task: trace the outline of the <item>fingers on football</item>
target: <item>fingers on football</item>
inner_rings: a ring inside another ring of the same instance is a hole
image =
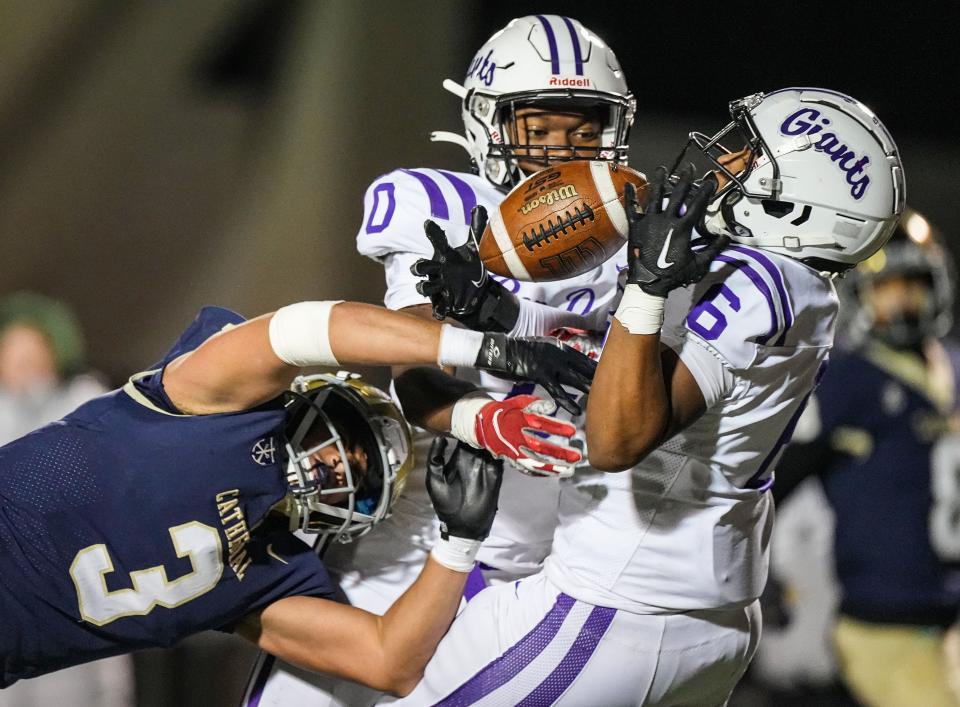
[[[636,186],[632,182],[627,182],[624,187],[624,206],[628,219],[636,219],[644,213],[638,201]]]
[[[680,216],[681,209],[684,205],[686,199],[691,187],[693,179],[693,169],[692,165],[687,165],[681,171],[679,175],[679,180],[672,191],[667,208],[668,213],[675,216]]]
[[[428,219],[424,224],[424,230],[427,237],[437,254],[446,253],[450,248],[445,232],[436,222]]]

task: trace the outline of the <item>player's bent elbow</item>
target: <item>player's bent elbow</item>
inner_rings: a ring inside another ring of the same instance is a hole
[[[599,471],[610,472],[616,472],[623,471],[630,468],[636,464],[640,459],[630,455],[624,454],[622,450],[596,451],[592,448],[589,448],[588,458],[591,467]]]

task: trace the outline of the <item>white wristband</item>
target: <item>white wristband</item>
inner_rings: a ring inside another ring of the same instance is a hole
[[[473,540],[451,536],[447,539],[439,539],[432,549],[431,554],[435,561],[452,570],[465,573],[471,572],[474,566],[476,555],[482,543],[480,540]]]
[[[491,402],[492,398],[481,391],[474,391],[462,397],[454,404],[451,415],[450,435],[463,442],[479,450],[481,446],[476,434],[476,419],[481,409]]]
[[[271,346],[274,352],[281,360],[290,365],[299,367],[308,366],[336,366],[338,362],[332,350],[329,338],[329,320],[331,309],[341,301],[307,301],[284,306],[275,312],[269,324],[269,337]]]
[[[474,367],[482,345],[484,333],[455,327],[448,324],[443,324],[441,331],[438,355],[438,362],[439,366]]]
[[[627,284],[624,293],[614,317],[632,334],[657,334],[663,325],[665,298],[646,293],[637,284]]]

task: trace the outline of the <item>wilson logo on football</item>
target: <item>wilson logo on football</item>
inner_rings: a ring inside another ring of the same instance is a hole
[[[571,184],[561,186],[538,196],[521,206],[520,212],[525,215],[541,205],[551,205],[562,200],[578,196],[578,193],[575,186]]]

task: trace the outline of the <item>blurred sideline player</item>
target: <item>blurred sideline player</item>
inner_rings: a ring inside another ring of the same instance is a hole
[[[354,302],[301,302],[246,322],[230,311],[206,307],[156,367],[133,377],[123,388],[90,401],[60,421],[0,447],[0,620],[0,686],[74,665],[142,648],[167,646],[207,628],[234,631],[272,653],[313,670],[330,672],[393,692],[409,691],[458,607],[467,573],[495,512],[500,470],[491,458],[460,447],[445,461],[442,444],[435,451],[428,478],[430,495],[444,530],[418,578],[382,617],[333,601],[335,587],[318,557],[289,530],[346,532],[371,525],[385,515],[407,458],[400,415],[373,414],[385,405],[334,379],[300,383],[287,394],[302,366],[436,362],[526,375],[561,393],[561,384],[584,387],[593,365],[583,356],[551,345],[468,331]]]
[[[713,176],[693,185],[691,167],[670,178],[662,167],[651,181],[644,214],[627,205],[630,221],[628,282],[606,341],[588,404],[587,439],[591,466],[613,471],[601,481],[579,474],[561,486],[559,526],[543,572],[512,585],[487,588],[466,606],[440,644],[420,684],[401,705],[723,705],[751,659],[761,634],[757,599],[766,581],[772,511],[772,471],[832,346],[838,304],[831,277],[873,254],[890,236],[904,204],[902,165],[891,137],[870,111],[850,97],[822,89],[786,89],[731,102],[732,122],[713,137],[693,132],[688,146],[712,162]],[[693,228],[716,235],[699,249],[689,246]],[[723,143],[748,146],[736,154],[720,147]]]
[[[5,444],[66,414],[82,403],[107,391],[98,379],[84,371],[84,338],[79,322],[64,303],[34,292],[20,291],[0,299],[0,444]],[[126,707],[134,701],[133,668],[131,658],[118,656],[56,673],[41,679],[21,682],[0,694],[0,707],[35,707],[57,703],[80,707]]]
[[[875,707],[909,704],[958,705],[960,675],[955,633],[946,630],[956,622],[960,605],[960,527],[957,523],[960,498],[960,419],[957,406],[959,350],[940,340],[950,329],[954,291],[951,265],[945,251],[933,240],[924,218],[913,211],[904,221],[905,231],[854,272],[858,317],[850,324],[855,334],[844,350],[837,350],[802,423],[812,432],[803,443],[791,444],[777,468],[776,499],[785,498],[805,477],[818,476],[835,517],[833,544],[836,574],[841,590],[838,619],[833,637],[843,680],[861,703]],[[924,240],[922,245],[907,237],[907,232]]]
[[[627,141],[635,104],[613,51],[577,20],[555,15],[537,15],[514,19],[481,47],[468,68],[463,86],[448,80],[443,85],[460,99],[466,134],[434,133],[432,139],[460,144],[470,156],[471,171],[457,172],[429,168],[397,169],[375,180],[366,191],[362,224],[357,237],[358,252],[384,264],[386,283],[385,306],[432,320],[430,296],[418,289],[419,277],[410,271],[415,262],[434,253],[434,245],[424,233],[424,222],[431,219],[458,248],[467,242],[475,207],[495,208],[514,184],[556,160],[595,159],[626,161]],[[469,259],[448,286],[457,290],[455,304],[441,313],[478,329],[510,332],[515,335],[544,335],[561,327],[603,332],[617,295],[617,270],[625,265],[624,253],[584,275],[560,282],[535,283],[489,278]],[[579,454],[553,459],[521,452],[523,458],[508,461],[495,525],[478,556],[478,567],[468,582],[467,598],[490,582],[508,581],[537,572],[549,551],[556,522],[559,486],[556,478],[529,477],[525,472],[569,473]],[[385,609],[413,580],[437,532],[429,500],[414,488],[399,501],[392,517],[363,542],[330,547],[324,557],[351,603],[375,612]],[[410,370],[395,369],[395,391],[408,418],[421,426],[436,429],[433,411],[446,401],[471,395],[456,411],[465,418],[468,438],[476,410],[493,398],[511,397],[521,410],[543,392],[527,381],[512,384],[486,375],[468,382],[434,368]],[[260,705],[372,704],[377,695],[340,683],[330,703],[320,694],[325,680],[283,673],[271,677],[261,694]],[[507,448],[502,440],[476,437],[468,441],[502,457]],[[580,347],[596,350],[600,339],[566,332]],[[556,417],[582,426],[582,417],[560,409]],[[429,443],[430,435],[423,431],[416,436],[419,449]],[[516,448],[530,443],[518,437],[507,441]],[[483,232],[483,220],[473,226],[477,239]]]

